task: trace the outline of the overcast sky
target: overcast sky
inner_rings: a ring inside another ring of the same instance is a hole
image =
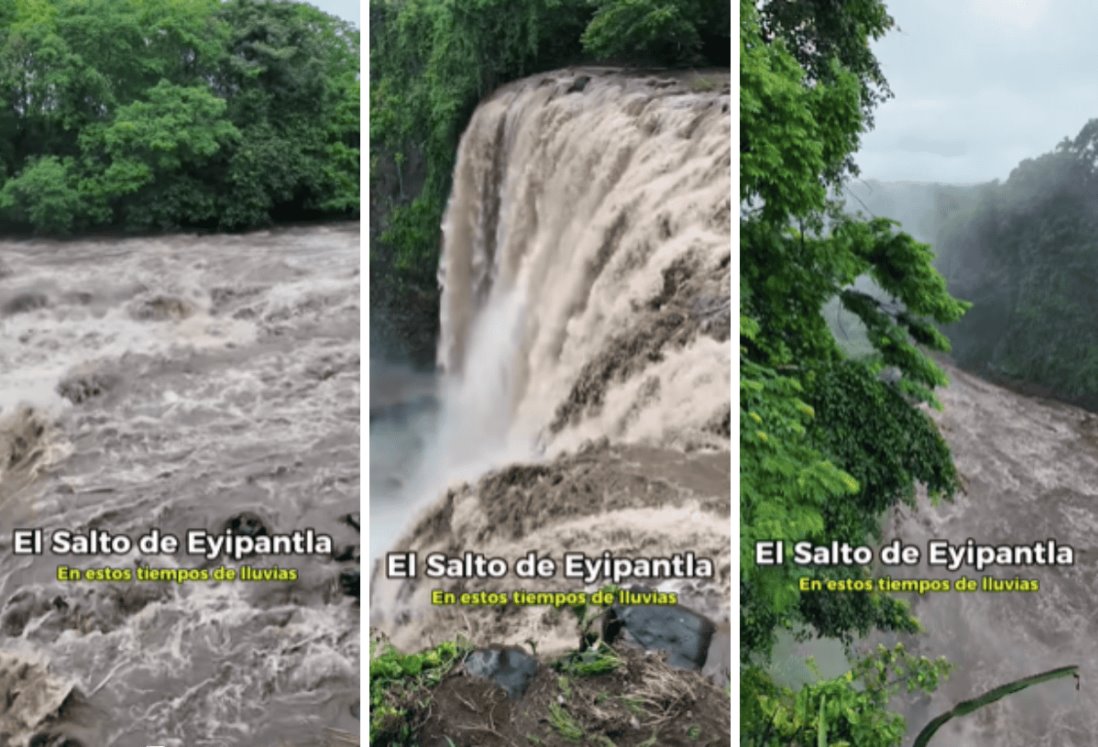
[[[325,11],[330,14],[335,15],[352,22],[360,26],[360,17],[359,0],[307,0],[311,4]]]
[[[858,158],[864,178],[965,183],[1006,178],[1018,161],[1050,151],[1064,136],[1074,136],[1089,119],[1098,117],[1098,0],[886,0],[898,27],[874,47],[896,97],[877,110],[875,130],[865,137]]]

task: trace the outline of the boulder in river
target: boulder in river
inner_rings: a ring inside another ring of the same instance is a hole
[[[234,535],[251,537],[266,536],[270,534],[267,524],[262,517],[255,513],[250,511],[243,511],[232,516],[225,522],[224,529],[231,530]]]

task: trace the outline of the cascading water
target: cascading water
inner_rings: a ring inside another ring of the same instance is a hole
[[[333,536],[340,551],[359,542],[348,516],[359,507],[359,318],[358,225],[345,225],[234,236],[0,243],[0,626],[0,745],[327,745],[337,732],[358,734],[359,648],[358,603],[342,593],[339,578],[354,562],[318,556],[259,556],[212,564],[296,567],[297,582],[58,582],[53,575],[58,564],[82,568],[207,567],[202,558],[188,555],[14,556],[12,527],[107,531],[136,537],[154,528],[181,536],[192,527],[220,533],[225,525],[283,533],[308,527]]]
[[[391,505],[404,522],[375,530],[374,556],[391,549],[395,531],[405,531],[397,548],[479,552],[512,560],[532,550],[559,557],[564,550],[654,556],[691,550],[715,560],[718,578],[682,585],[712,616],[728,621],[730,504],[730,90],[728,73],[646,75],[603,69],[579,69],[541,75],[510,84],[481,103],[462,138],[445,223],[441,265],[440,408],[432,419],[415,475],[399,478],[401,488],[373,496],[375,522]],[[480,639],[559,641],[571,636],[538,617],[544,610],[490,617],[473,610],[431,609],[426,588],[389,581],[375,569],[371,622],[410,649],[465,631]],[[576,588],[577,582],[545,581],[544,587]],[[409,527],[410,509],[421,511],[418,523]],[[494,585],[515,589],[513,577]]]

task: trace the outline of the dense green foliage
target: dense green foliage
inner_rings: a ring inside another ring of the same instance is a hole
[[[430,691],[470,650],[469,644],[458,642],[444,642],[433,648],[412,654],[403,654],[390,645],[371,643],[370,676],[370,744],[384,744],[393,747],[418,745],[416,716],[421,716],[420,711],[426,710],[430,697]]]
[[[742,747],[826,744],[830,747],[892,747],[900,743],[905,732],[904,718],[887,710],[889,699],[898,693],[930,693],[950,670],[950,665],[943,660],[934,661],[908,654],[902,645],[898,644],[891,650],[880,645],[874,653],[863,658],[849,672],[835,679],[821,679],[796,691],[775,685],[760,667],[754,666],[745,669],[743,676],[741,723],[754,725],[741,738]]]
[[[358,214],[359,44],[357,29],[304,3],[257,0],[0,0],[0,230],[61,234],[87,230],[241,229],[283,220]]]
[[[1098,296],[1093,287],[1098,274],[1098,120],[1091,120],[1074,139],[1065,139],[1053,152],[1022,162],[1005,182],[975,188],[938,232],[940,265],[950,280],[951,290],[973,302],[973,309],[962,321],[947,328],[958,364],[978,371],[1034,385],[1047,393],[1098,410]]]
[[[912,632],[918,628],[903,602],[879,593],[800,593],[799,579],[868,578],[869,569],[798,567],[788,557],[783,565],[762,568],[754,563],[755,541],[785,539],[788,556],[795,541],[866,543],[877,537],[882,514],[901,501],[911,500],[919,483],[934,497],[953,495],[957,478],[947,447],[920,403],[935,404],[933,392],[946,378],[924,350],[946,350],[949,344],[936,325],[959,320],[966,307],[949,296],[944,279],[934,270],[930,248],[901,232],[891,220],[849,218],[829,195],[855,170],[851,159],[869,122],[868,113],[888,90],[867,44],[892,25],[879,0],[840,5],[780,0],[757,5],[747,0],[741,3],[741,550],[741,660],[743,664],[743,734],[758,738],[775,718],[770,708],[800,708],[817,695],[776,696],[764,667],[778,630],[802,631],[849,640],[877,629]],[[821,311],[836,297],[865,326],[872,353],[852,360],[836,342]],[[883,712],[888,695],[835,683],[815,686],[837,708]],[[902,733],[891,715],[866,720],[845,739],[860,745],[897,745]],[[856,279],[870,277],[881,291],[873,295],[855,289]],[[789,744],[788,737],[772,731],[760,744]],[[812,714],[821,707],[818,698],[807,706]]]
[[[370,7],[371,216],[381,231],[371,237],[371,304],[389,307],[388,316],[414,315],[405,325],[405,336],[418,334],[437,323],[437,273],[441,223],[460,136],[478,102],[503,83],[538,72],[588,60],[666,66],[729,64],[730,54],[730,6],[713,0],[470,0],[456,3],[445,0],[372,0]]]

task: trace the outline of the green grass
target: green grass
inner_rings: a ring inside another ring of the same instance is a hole
[[[549,707],[550,716],[549,720],[552,727],[566,740],[579,743],[585,735],[583,731],[564,708],[552,702]]]
[[[621,660],[613,650],[606,646],[600,646],[599,648],[573,653],[556,662],[555,667],[560,671],[576,677],[588,677],[602,675],[616,670],[621,664]]]
[[[643,706],[643,702],[639,699],[623,695],[619,698],[623,705],[632,713],[638,716],[645,715],[648,713]]]
[[[430,691],[459,662],[471,648],[465,642],[444,642],[434,648],[411,654],[404,654],[386,643],[378,651],[371,643],[370,680],[370,701],[371,709],[370,726],[371,742],[375,740],[383,741],[391,747],[402,747],[414,745],[414,730],[410,722],[413,711],[426,706],[430,698]]]

